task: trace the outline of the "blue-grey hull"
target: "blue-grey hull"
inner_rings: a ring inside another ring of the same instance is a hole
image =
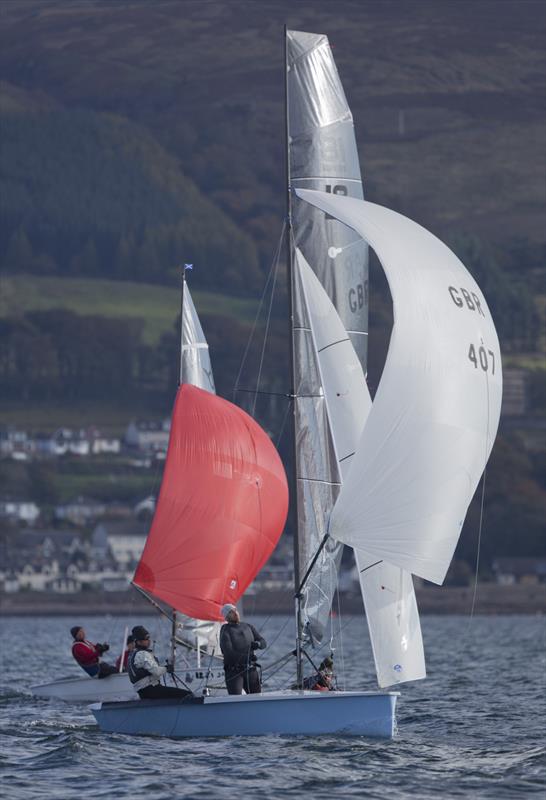
[[[393,738],[395,727],[395,709],[397,693],[331,692],[268,692],[260,695],[208,697],[192,702],[174,700],[145,700],[97,704],[91,708],[101,730],[105,732],[138,735],[162,736],[174,738],[199,737],[254,736],[273,734],[308,735],[336,734],[351,736],[366,736],[378,738]]]

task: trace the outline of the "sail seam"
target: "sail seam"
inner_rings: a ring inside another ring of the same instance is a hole
[[[319,479],[315,479],[301,476],[298,476],[297,480],[303,481],[314,482],[323,484],[331,486],[341,486],[341,482],[336,482]]]
[[[344,339],[338,340],[327,345],[326,345],[318,350],[319,354],[331,347],[336,345],[337,344],[345,342],[349,342],[350,341],[349,337]]]
[[[353,451],[353,452],[347,455],[340,459],[338,463],[341,463],[354,455],[356,451]]]
[[[292,177],[292,184],[296,181],[309,181],[332,180],[342,180],[345,182],[349,182],[356,183],[362,186],[362,180],[351,178],[347,178],[343,176],[336,176],[330,175],[328,176],[324,176],[298,177],[296,178]]]

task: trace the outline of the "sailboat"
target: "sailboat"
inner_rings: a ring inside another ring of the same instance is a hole
[[[219,624],[208,620],[201,620],[180,614],[175,620],[175,637],[174,644],[178,643],[190,651],[190,658],[186,658],[183,676],[188,685],[200,684],[211,679],[217,681],[223,679],[222,661],[213,657],[214,650],[219,653],[217,643]],[[192,385],[214,393],[215,387],[208,346],[186,279],[186,264],[182,270],[181,325],[179,377]],[[120,672],[99,680],[84,674],[74,677],[68,677],[31,686],[30,690],[34,696],[49,699],[56,699],[74,703],[86,703],[104,701],[139,699],[126,672]],[[207,656],[206,669],[202,663],[202,654]],[[119,647],[123,651],[127,631]]]
[[[439,239],[408,218],[363,199],[358,175],[315,172],[297,174],[287,145],[288,261],[296,491],[295,572],[297,689],[244,696],[205,696],[186,701],[144,701],[100,704],[92,709],[102,731],[177,737],[283,734],[394,736],[397,691],[351,691],[313,692],[302,689],[304,649],[324,639],[342,544],[353,548],[357,561],[380,688],[425,677],[424,659],[412,575],[442,584],[468,508],[492,449],[500,416],[502,376],[498,338],[483,294],[463,264]],[[286,35],[287,144],[295,144],[298,132],[291,124],[289,86],[299,82],[304,91],[296,105],[302,114],[303,153],[340,156],[333,168],[353,163],[352,122],[326,37],[291,31]],[[375,250],[386,274],[393,300],[394,322],[386,364],[372,404],[365,382],[366,318],[353,319],[350,314],[365,307],[365,241]],[[186,582],[178,582],[171,568],[168,585],[159,585],[154,565],[144,561],[141,578],[148,578],[147,590],[179,609],[205,618],[216,610]],[[171,449],[184,459],[182,422],[171,430]],[[346,252],[360,249],[360,274]],[[202,464],[204,480],[214,466]],[[226,585],[223,572],[223,599],[230,601]],[[184,401],[184,386],[176,403]]]

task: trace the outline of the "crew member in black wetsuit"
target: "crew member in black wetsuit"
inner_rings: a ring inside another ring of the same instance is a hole
[[[229,694],[242,694],[243,690],[248,694],[261,692],[261,683],[259,670],[254,650],[266,648],[266,641],[252,625],[241,621],[238,611],[234,605],[228,604],[221,609],[226,622],[220,630],[220,645],[224,658],[224,667],[226,686]]]
[[[149,647],[150,643],[150,636],[147,630],[142,626],[135,626],[132,630],[132,635],[135,641],[135,649],[130,653],[127,664],[127,670],[131,682],[142,699],[183,698],[192,696],[191,692],[180,688],[163,686],[160,682],[161,677],[167,672],[172,672],[172,669],[160,665]]]

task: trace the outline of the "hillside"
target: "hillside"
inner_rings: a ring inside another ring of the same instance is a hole
[[[254,312],[273,259],[285,215],[283,26],[328,34],[354,119],[367,198],[408,215],[448,242],[480,282],[497,323],[505,367],[523,371],[511,384],[527,388],[526,405],[514,418],[503,420],[488,472],[484,555],[539,552],[544,542],[546,425],[544,415],[546,388],[546,52],[546,5],[530,0],[339,0],[335,4],[312,0],[156,0],[87,0],[4,0],[0,5],[0,215],[0,265],[4,276],[0,301],[0,373],[3,421],[28,425],[87,419],[120,429],[127,414],[167,414],[176,384],[178,289],[177,267],[182,261],[196,264],[190,283],[211,348],[218,391],[231,398]],[[275,307],[261,386],[280,396],[258,398],[256,411],[274,431],[286,429],[287,356],[285,322]],[[384,278],[375,264],[370,279],[370,385],[376,389],[389,339],[391,308]],[[475,498],[464,530],[459,556],[471,563],[481,508]],[[249,368],[240,385],[253,388],[257,374]],[[255,340],[249,356],[261,364],[261,341]]]
[[[276,0],[228,3],[166,0],[152,4],[138,0],[118,4],[99,0],[84,4],[31,0],[21,3],[8,0],[2,4],[0,70],[13,85],[64,109],[85,108],[122,116],[147,127],[164,147],[179,158],[183,172],[255,238],[264,255],[271,250],[275,232],[270,229],[271,219],[283,214],[283,142],[282,25],[328,33],[355,119],[368,197],[411,214],[440,235],[458,229],[504,243],[520,236],[543,248],[546,146],[543,112],[545,84],[544,47],[545,12],[542,3],[481,0],[364,3],[346,0],[333,4]]]
[[[101,316],[128,320],[137,318],[143,321],[142,340],[146,345],[157,346],[162,335],[173,332],[180,309],[180,294],[176,287],[165,287],[153,284],[83,278],[68,278],[15,275],[1,279],[0,302],[0,319],[12,316],[21,316],[34,311],[48,311],[61,308],[82,315]],[[243,323],[251,323],[257,310],[255,300],[230,297],[213,292],[195,291],[191,293],[202,315],[232,317]]]

